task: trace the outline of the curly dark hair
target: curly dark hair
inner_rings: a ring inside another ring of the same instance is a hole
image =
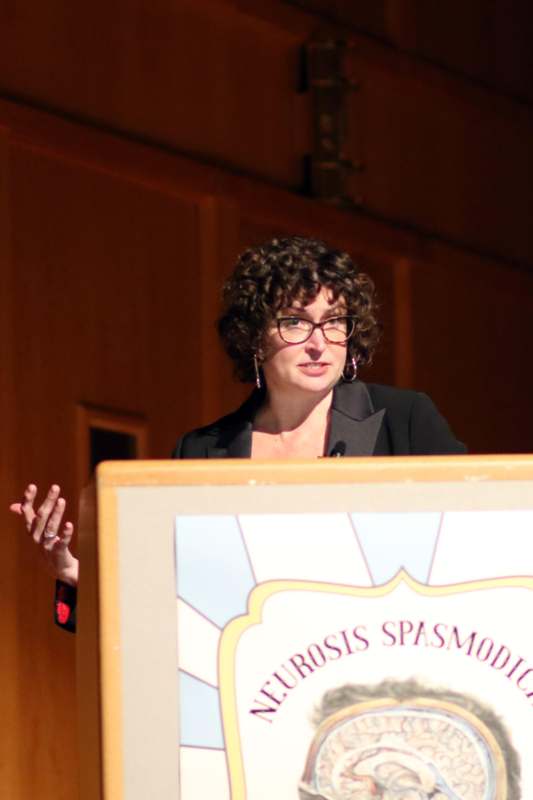
[[[342,297],[346,303],[347,313],[356,317],[356,326],[347,348],[347,362],[354,357],[359,365],[370,364],[380,333],[380,326],[375,317],[376,308],[374,284],[367,275],[359,271],[348,254],[331,248],[324,241],[298,236],[275,238],[260,245],[248,248],[238,258],[234,271],[223,287],[224,310],[218,322],[218,331],[224,348],[234,364],[236,376],[244,382],[254,382],[253,356],[257,353],[261,354],[265,332],[280,310],[297,300],[305,306],[313,301],[323,287],[331,290],[334,300]]]

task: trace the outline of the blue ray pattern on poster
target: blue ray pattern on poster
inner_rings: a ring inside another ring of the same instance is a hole
[[[422,584],[427,582],[437,540],[441,517],[441,512],[431,512],[425,513],[353,513],[351,517],[370,571],[373,583],[378,585],[387,582],[402,568]]]
[[[180,744],[184,746],[224,749],[224,742],[220,710],[218,690],[183,671],[179,671],[179,690]]]
[[[246,613],[248,595],[256,584],[236,517],[228,515],[186,515],[175,517],[177,595],[221,628],[231,619]]]

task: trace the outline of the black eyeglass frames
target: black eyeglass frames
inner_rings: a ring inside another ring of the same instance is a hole
[[[310,338],[316,328],[320,328],[326,341],[338,344],[343,344],[353,335],[356,323],[356,317],[347,315],[331,317],[319,323],[315,323],[310,320],[296,316],[281,317],[276,320],[277,328],[281,339],[287,343],[293,344],[305,342]]]

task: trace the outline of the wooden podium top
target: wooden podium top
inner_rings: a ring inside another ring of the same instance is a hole
[[[380,481],[392,482],[403,481],[512,480],[533,480],[533,455],[514,455],[375,457],[355,458],[294,459],[288,460],[210,459],[107,462],[100,464],[97,470],[99,487],[154,485],[171,485],[185,481],[189,485],[212,483],[223,485],[249,483],[251,474],[257,480],[275,483],[327,483],[349,481],[366,483]]]

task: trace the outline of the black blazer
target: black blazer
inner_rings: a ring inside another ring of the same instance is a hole
[[[445,420],[427,395],[414,391],[354,381],[340,384],[334,388],[330,431],[326,451],[327,455],[368,456],[465,454],[467,449],[454,436]],[[264,398],[264,392],[255,390],[239,409],[209,425],[189,432],[179,439],[173,453],[173,458],[222,458],[251,457],[253,417]]]

